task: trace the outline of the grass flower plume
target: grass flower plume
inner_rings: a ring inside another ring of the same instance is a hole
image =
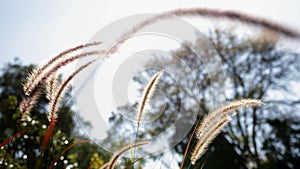
[[[237,114],[234,112],[244,107],[250,107],[264,104],[260,100],[254,99],[243,99],[241,100],[234,101],[210,113],[205,117],[203,119],[199,126],[197,127],[196,132],[196,137],[197,141],[196,145],[193,150],[191,156],[191,164],[195,164],[198,159],[204,154],[208,146],[221,131],[230,121],[235,114]]]

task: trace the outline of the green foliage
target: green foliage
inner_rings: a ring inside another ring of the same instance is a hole
[[[24,66],[17,60],[15,62],[9,63],[1,70],[0,79],[0,143],[11,137],[16,133],[22,131],[26,132],[16,137],[7,144],[0,148],[0,168],[15,168],[30,169],[39,167],[44,168],[48,168],[59,155],[70,145],[76,142],[80,139],[86,139],[78,134],[75,129],[75,123],[73,119],[74,113],[71,109],[70,98],[70,94],[66,94],[59,111],[59,117],[49,144],[41,156],[41,144],[47,129],[49,123],[46,114],[47,100],[42,96],[38,101],[36,107],[32,110],[32,114],[23,122],[20,121],[21,113],[18,109],[19,104],[23,96],[22,88],[22,84],[24,84],[27,73],[33,69],[34,65]],[[68,167],[79,168],[86,168],[90,162],[90,156],[97,150],[97,146],[89,143],[83,143],[86,145],[78,145],[66,152],[60,157],[55,166],[57,168],[64,168]],[[98,151],[104,154],[104,151]]]

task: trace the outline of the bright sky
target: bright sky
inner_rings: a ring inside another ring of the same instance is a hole
[[[102,28],[122,18],[136,14],[151,13],[157,13],[177,8],[196,7],[205,7],[234,10],[260,17],[266,18],[292,28],[296,30],[300,30],[300,0],[253,0],[249,1],[233,0],[152,0],[148,1],[134,0],[125,0],[127,1],[113,0],[102,1],[96,0],[88,0],[82,1],[76,0],[54,1],[38,1],[28,0],[26,1],[0,1],[0,19],[1,23],[0,32],[0,68],[6,63],[12,61],[16,57],[20,58],[22,62],[27,64],[32,63],[40,65],[44,63],[52,57],[62,51],[73,46],[87,42],[98,31]]]
[[[1,48],[0,53],[0,67],[3,63],[11,61],[15,57],[19,57],[24,63],[34,63],[41,64],[59,52],[72,46],[86,42],[99,30],[105,26],[121,18],[135,14],[150,13],[154,13],[177,8],[192,7],[209,7],[236,10],[270,19],[296,29],[300,29],[300,1],[296,0],[267,0],[263,1],[259,0],[244,1],[238,0],[155,0],[148,1],[132,0],[121,1],[113,0],[105,1],[91,0],[81,1],[77,0],[53,1],[38,1],[29,0],[25,1],[0,1],[0,19],[1,23],[0,32],[0,44]]]

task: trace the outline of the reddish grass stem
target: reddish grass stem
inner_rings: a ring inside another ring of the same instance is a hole
[[[197,129],[197,127],[200,121],[198,120],[196,124],[190,137],[186,148],[185,151],[184,155],[182,159],[182,163],[181,164],[180,169],[183,169],[184,163],[190,146],[190,144]]]
[[[17,137],[21,135],[22,135],[28,131],[26,130],[22,130],[16,133],[12,136],[8,138],[2,142],[0,143],[0,147],[3,147],[4,146],[13,140]]]
[[[54,160],[49,168],[49,169],[53,169],[55,164],[63,154],[73,147],[79,144],[88,143],[92,141],[90,140],[82,140],[80,141],[79,141],[70,145],[62,151],[63,152],[59,154]]]

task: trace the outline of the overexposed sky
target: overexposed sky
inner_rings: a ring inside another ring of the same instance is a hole
[[[56,54],[65,49],[86,42],[99,30],[105,26],[121,18],[135,14],[150,13],[155,13],[177,8],[194,7],[205,7],[226,9],[230,9],[270,19],[298,30],[300,29],[300,0],[267,0],[263,1],[257,0],[246,1],[236,0],[153,0],[149,1],[133,0],[120,1],[114,0],[105,1],[91,0],[81,1],[77,0],[53,1],[38,1],[29,0],[25,1],[0,1],[0,19],[1,23],[0,32],[0,44],[1,48],[0,53],[0,66],[6,62],[12,61],[14,57],[19,57],[25,63],[32,63],[41,64]]]

